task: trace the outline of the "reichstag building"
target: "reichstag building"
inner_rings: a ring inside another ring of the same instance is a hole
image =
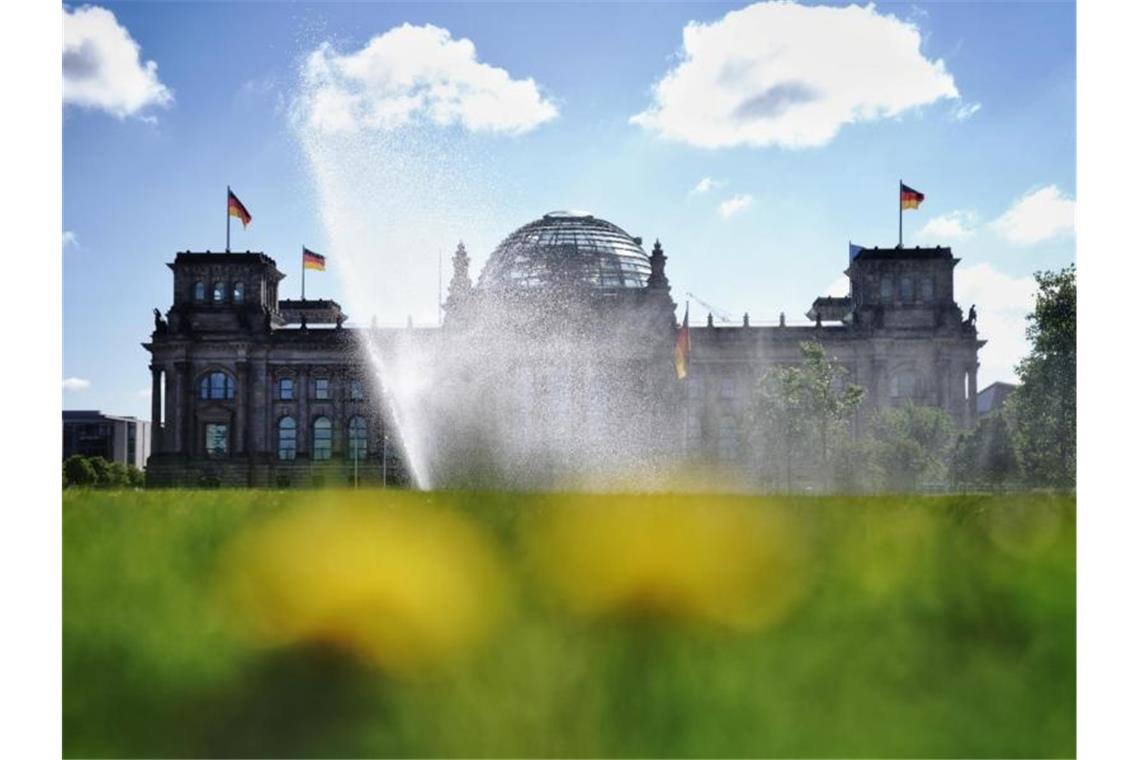
[[[282,486],[408,483],[406,437],[382,413],[383,376],[376,383],[363,346],[415,344],[451,358],[436,384],[441,402],[424,413],[448,433],[423,446],[436,469],[498,457],[511,486],[557,481],[569,450],[584,467],[684,460],[749,471],[757,454],[747,448],[750,389],[768,369],[801,361],[800,342],[818,341],[868,393],[852,425],[858,436],[876,410],[910,401],[942,408],[963,428],[975,422],[979,340],[973,317],[965,320],[953,294],[956,259],[949,248],[866,248],[849,261],[850,296],[817,298],[806,313],[813,324],[733,325],[693,324],[687,376],[679,380],[673,363],[678,328],[662,244],[647,245],[610,222],[585,214],[556,211],[523,226],[502,241],[473,283],[462,243],[455,253],[443,327],[386,328],[349,326],[340,306],[332,300],[278,300],[278,286],[284,275],[265,253],[180,252],[171,263],[174,302],[164,314],[156,308],[154,333],[146,344],[152,375],[152,450],[146,473],[150,485]]]

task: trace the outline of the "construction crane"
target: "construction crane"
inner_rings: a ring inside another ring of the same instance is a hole
[[[686,292],[686,296],[690,298],[708,310],[717,321],[724,323],[734,323],[738,321],[734,315],[721,310],[690,292]]]

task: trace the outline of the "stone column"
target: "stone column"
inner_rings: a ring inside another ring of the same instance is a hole
[[[236,405],[234,440],[234,455],[245,455],[249,449],[248,442],[248,412],[250,405],[248,396],[252,389],[249,379],[249,361],[237,361],[236,366],[236,387],[235,391]]]
[[[297,377],[295,391],[297,395],[297,457],[309,456],[310,424],[308,407],[309,387],[309,365],[302,365],[297,368]]]
[[[193,396],[196,390],[192,385],[191,366],[189,361],[174,362],[177,378],[176,386],[177,410],[177,427],[181,451],[186,456],[193,456],[195,452],[192,413]]]
[[[948,392],[948,385],[952,380],[952,373],[950,367],[949,361],[943,358],[938,358],[935,363],[935,373],[936,401],[939,407],[952,414],[953,409]]]
[[[871,363],[871,370],[872,374],[871,385],[871,395],[873,403],[873,408],[872,413],[884,408],[888,385],[886,374],[886,363],[884,359],[874,358]]]
[[[346,400],[347,393],[346,382],[347,374],[341,367],[334,367],[330,373],[330,391],[333,395],[332,401],[333,407],[333,458],[347,457],[347,436],[348,424],[346,412]]]
[[[151,453],[162,453],[162,419],[161,415],[162,405],[162,368],[152,363],[150,367],[152,375],[151,406]]]
[[[966,418],[968,426],[972,428],[977,423],[977,372],[979,365],[976,361],[967,366],[968,387],[967,410]]]

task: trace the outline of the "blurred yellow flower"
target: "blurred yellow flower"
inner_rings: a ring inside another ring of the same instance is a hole
[[[758,630],[783,618],[804,590],[803,545],[788,514],[775,505],[759,505],[725,496],[620,495],[566,496],[541,514],[530,527],[529,548],[541,576],[572,611],[589,617],[602,615],[663,617],[700,622],[741,631]]]
[[[347,649],[391,672],[406,673],[444,662],[467,651],[488,632],[502,610],[506,580],[492,545],[470,521],[452,513],[404,503],[396,496],[329,495],[320,504],[298,508],[248,532],[228,548],[224,576],[227,594],[240,618],[260,641],[274,646],[319,641]]]

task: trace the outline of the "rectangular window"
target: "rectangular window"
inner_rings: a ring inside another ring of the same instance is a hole
[[[228,455],[228,425],[221,423],[209,423],[205,425],[205,448],[208,455],[211,456],[223,457]]]
[[[280,400],[292,400],[294,397],[294,382],[292,378],[280,378],[278,385],[278,396]]]
[[[913,281],[909,276],[901,278],[899,287],[900,293],[900,300],[908,303],[914,301]]]
[[[883,276],[880,282],[880,296],[882,301],[890,302],[893,298],[893,279],[889,276]]]
[[[933,301],[933,283],[931,278],[924,278],[921,282],[921,297],[922,301],[927,302]]]
[[[330,380],[327,378],[316,378],[314,381],[314,389],[313,398],[320,400],[326,400],[330,398]]]
[[[327,460],[331,458],[332,454],[332,428],[326,419],[324,424],[315,424],[313,434],[313,447],[312,456],[314,460]]]
[[[297,447],[297,433],[295,424],[290,419],[289,424],[283,424],[279,426],[278,455],[279,460],[290,461],[295,460]]]
[[[355,378],[350,381],[350,400],[362,400],[364,397],[364,385],[362,379]]]

